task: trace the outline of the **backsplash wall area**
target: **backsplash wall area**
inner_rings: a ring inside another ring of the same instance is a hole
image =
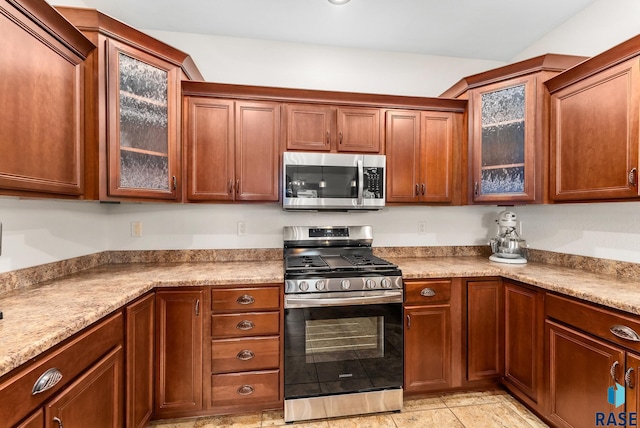
[[[285,213],[276,205],[218,204],[212,205],[129,204],[111,205],[89,202],[34,200],[0,197],[0,220],[3,224],[2,254],[0,258],[0,273],[108,250],[224,248],[267,248],[281,245],[281,226],[292,224],[371,224],[374,228],[376,246],[419,246],[484,245],[496,230],[493,222],[501,208],[474,206],[450,207],[388,207],[381,212],[356,214]],[[380,51],[353,52],[344,49],[269,42],[269,52],[277,52],[278,62],[265,53],[265,42],[247,39],[217,38],[212,45],[212,39],[191,34],[150,32],[151,35],[190,53],[207,79],[230,83],[430,96],[436,96],[462,76],[503,65],[497,62],[468,59],[396,54]],[[639,203],[620,203],[514,207],[523,222],[523,234],[532,248],[551,251],[640,263],[640,248],[635,244],[640,233]],[[640,4],[635,0],[599,0],[516,57],[514,61],[549,52],[584,55],[594,55],[638,33],[637,20],[631,18],[640,13]],[[341,66],[327,70],[316,67],[322,58],[342,58]],[[132,221],[142,222],[142,238],[132,238],[130,231]],[[237,221],[246,221],[247,235],[237,236]],[[81,0],[67,0],[53,3],[85,7]],[[425,221],[426,234],[418,235],[418,221]],[[308,55],[316,55],[316,60],[311,62]]]

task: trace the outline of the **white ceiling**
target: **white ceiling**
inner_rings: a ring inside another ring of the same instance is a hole
[[[596,0],[352,0],[346,5],[334,6],[326,0],[180,0],[82,0],[89,7],[95,8],[138,29],[158,30],[338,46],[501,61],[507,61]]]

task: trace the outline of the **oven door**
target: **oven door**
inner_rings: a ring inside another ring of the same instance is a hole
[[[285,400],[391,389],[401,389],[403,382],[403,350],[402,291],[398,290],[394,297],[371,297],[376,292],[349,292],[327,293],[316,298],[312,295],[285,295],[284,355]],[[395,294],[389,291],[385,294]]]

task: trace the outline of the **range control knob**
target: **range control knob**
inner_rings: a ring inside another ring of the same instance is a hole
[[[347,279],[345,279],[340,282],[340,284],[341,288],[345,290],[349,289],[351,286],[350,281]]]
[[[324,280],[318,280],[315,284],[316,289],[322,291],[320,290],[324,290],[326,285]]]
[[[376,284],[374,280],[370,279],[367,279],[365,283],[366,288],[371,289],[375,288],[376,286]]]
[[[299,289],[304,292],[305,291],[307,291],[309,287],[309,284],[305,281],[301,281],[299,284]]]
[[[392,284],[391,280],[388,278],[383,278],[381,281],[381,286],[384,288],[391,288]]]

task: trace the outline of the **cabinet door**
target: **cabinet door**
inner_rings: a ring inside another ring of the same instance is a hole
[[[45,428],[57,428],[62,426],[73,427],[116,428],[123,426],[123,347],[119,346],[90,368],[67,388],[45,406]]]
[[[556,92],[551,95],[550,152],[550,195],[552,199],[566,201],[638,197],[638,156],[640,100],[639,93],[640,68],[639,61],[635,58]]]
[[[248,201],[279,201],[279,165],[280,153],[279,149],[280,127],[280,103],[236,102],[236,128],[235,171],[236,175],[235,200]]]
[[[503,349],[504,337],[502,309],[503,308],[502,285],[500,280],[474,280],[467,282],[467,381],[476,381],[498,377],[503,373]]]
[[[87,54],[88,40],[83,39],[81,44],[74,46],[81,38],[80,34],[71,34],[70,28],[50,28],[38,23],[37,19],[42,19],[50,25],[59,20],[45,16],[48,12],[44,7],[31,3],[26,4],[3,2],[0,26],[3,42],[0,63],[0,156],[0,188],[12,191],[21,191],[79,196],[84,192],[84,123],[83,100],[84,95],[83,62],[80,52]],[[68,44],[60,42],[65,36],[69,37]]]
[[[548,404],[547,415],[551,422],[559,427],[580,427],[595,426],[596,412],[603,412],[607,415],[611,412],[617,412],[614,406],[608,403],[608,389],[616,386],[611,373],[615,373],[618,383],[622,384],[624,353],[621,349],[571,329],[547,320],[545,324],[546,343],[549,348],[547,356],[548,394]]]
[[[625,400],[627,414],[633,413],[637,414],[640,408],[640,393],[638,393],[638,384],[640,369],[640,355],[629,353],[627,353],[626,360],[624,382],[625,391],[626,395]]]
[[[335,131],[335,108],[330,106],[318,105],[294,104],[289,104],[285,106],[286,129],[286,150],[293,150],[316,151],[330,151],[332,139],[337,140],[337,135]]]
[[[536,290],[508,281],[504,281],[505,350],[504,373],[507,382],[529,397],[533,402],[537,402],[542,370],[542,360],[543,308],[543,294]]]
[[[386,112],[386,133],[387,173],[387,202],[418,202],[419,190],[420,126],[420,112],[406,111],[391,110]]]
[[[155,295],[151,294],[128,306],[125,313],[126,317],[126,413],[127,427],[134,428],[145,427],[152,416],[153,408],[154,340],[155,310]]]
[[[431,112],[422,112],[421,116],[420,163],[420,200],[427,202],[452,202],[453,195],[454,165],[453,155],[454,143],[453,135],[454,117],[453,113]]]
[[[156,414],[166,416],[176,414],[192,412],[202,409],[203,395],[203,317],[202,313],[203,303],[203,291],[162,290],[156,293],[156,397],[155,404]]]
[[[470,139],[472,160],[473,202],[522,201],[535,201],[536,151],[535,118],[536,94],[536,76],[530,76],[498,83],[471,91],[470,106],[471,135]]]
[[[340,107],[337,110],[338,151],[353,152],[367,152],[378,153],[381,149],[381,138],[382,130],[381,128],[380,109],[360,108],[354,107],[352,108]]]
[[[426,391],[433,389],[445,389],[451,386],[452,365],[451,314],[449,305],[435,305],[420,307],[405,307],[405,374],[404,387],[406,392]]]
[[[234,199],[235,173],[235,150],[234,101],[200,97],[185,97],[185,124],[187,184],[187,199],[195,201],[200,200],[213,200],[230,201]]]
[[[133,197],[176,200],[179,196],[177,182],[179,175],[179,139],[177,122],[180,114],[178,102],[180,96],[178,75],[176,66],[128,45],[108,39],[108,130],[107,134],[108,148],[108,196]]]
[[[43,428],[44,424],[44,412],[42,408],[40,408],[21,423],[14,428]]]

